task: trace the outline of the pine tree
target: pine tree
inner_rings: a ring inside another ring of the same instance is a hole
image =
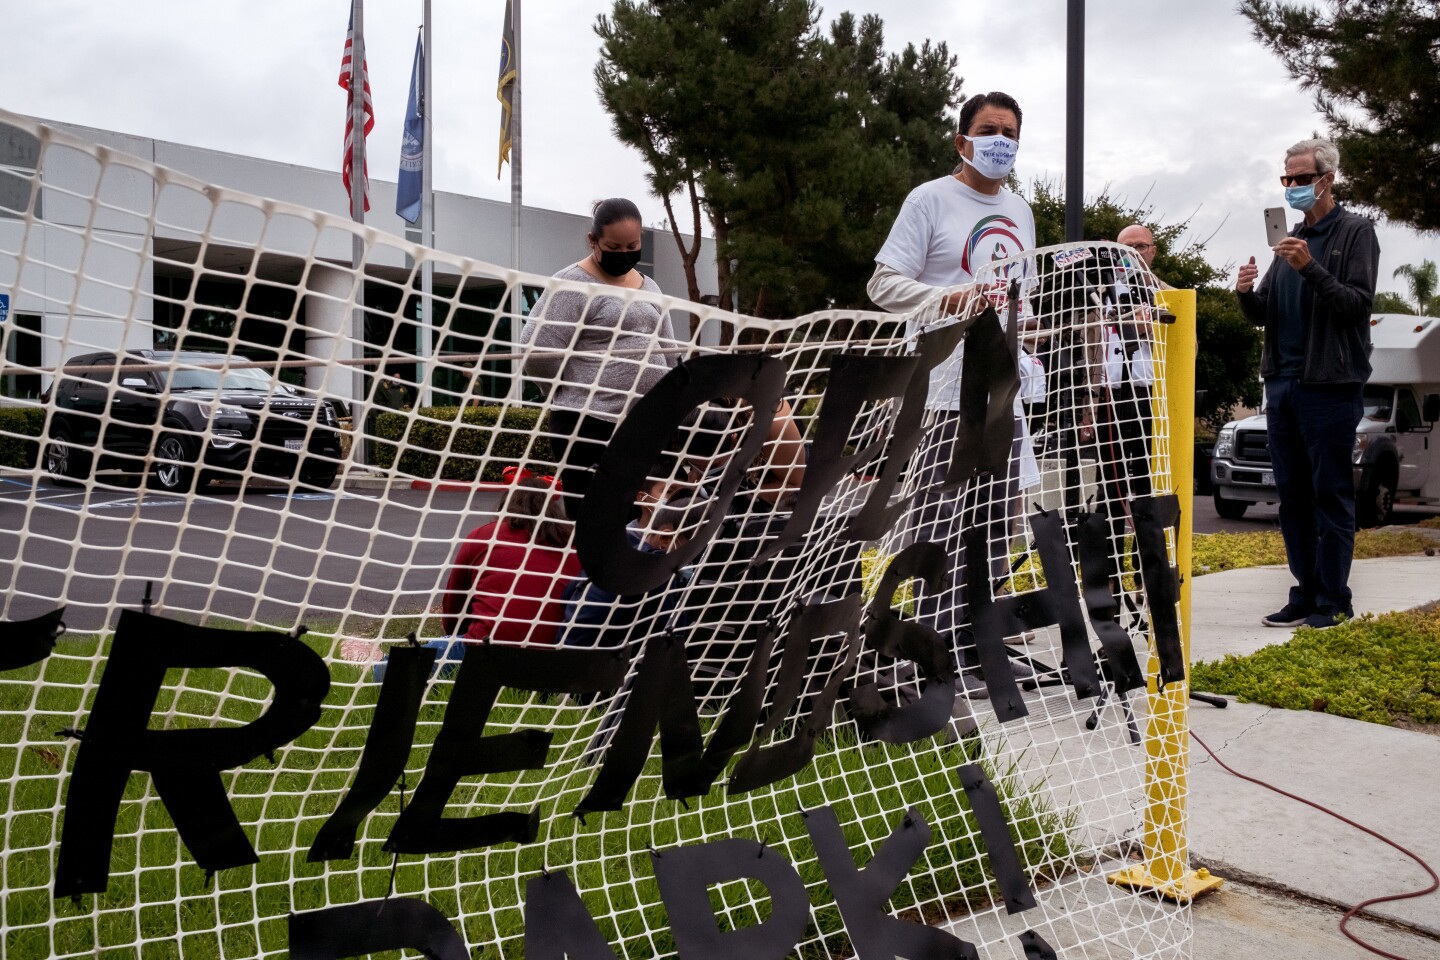
[[[699,298],[695,272],[699,242],[683,243],[681,227],[698,239],[707,219],[715,237],[721,304],[764,316],[794,315],[827,307],[869,307],[863,290],[884,235],[909,190],[924,180],[949,172],[955,158],[951,138],[961,85],[945,45],[907,46],[901,54],[886,54],[880,18],[842,15],[824,37],[817,28],[818,9],[805,0],[617,0],[610,16],[598,17],[596,29],[604,44],[594,76],[618,137],[641,151],[650,169],[650,188],[663,200],[685,263],[691,299]]]
[[[1341,154],[1342,181],[1337,185],[1337,195],[1384,214],[1390,220],[1422,230],[1440,229],[1440,203],[1435,202],[1434,185],[1440,182],[1440,27],[1440,0],[1330,0],[1319,5],[1242,0],[1239,11],[1252,22],[1255,37],[1276,54],[1301,87],[1314,92],[1316,107],[1323,112]]]

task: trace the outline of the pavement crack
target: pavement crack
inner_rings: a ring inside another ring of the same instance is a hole
[[[1278,708],[1268,707],[1243,728],[1223,741],[1214,751],[1217,755],[1246,736],[1250,732],[1262,725],[1269,715]],[[1207,762],[1211,759],[1207,754],[1200,762]]]

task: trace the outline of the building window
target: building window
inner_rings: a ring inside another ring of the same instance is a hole
[[[38,399],[41,391],[41,376],[37,369],[41,366],[42,349],[41,328],[42,319],[40,315],[26,314],[12,314],[9,320],[0,326],[0,338],[3,342],[3,353],[6,370],[0,381],[0,395],[14,399]]]
[[[33,214],[36,219],[41,219],[41,191],[35,188],[40,149],[39,141],[29,134],[11,126],[0,123],[0,219],[21,219],[30,210],[33,196]]]

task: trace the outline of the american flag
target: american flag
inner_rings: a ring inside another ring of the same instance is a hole
[[[342,167],[342,179],[348,196],[353,197],[351,190],[353,155],[353,94],[347,100]],[[338,83],[348,94],[351,90],[352,58],[354,38],[354,9],[352,4],[351,14],[344,46]],[[364,99],[363,106],[365,117],[363,135],[367,137],[374,125],[374,113],[368,76],[368,64],[362,60],[361,71]],[[370,210],[368,198],[368,160],[364,165],[364,210]]]

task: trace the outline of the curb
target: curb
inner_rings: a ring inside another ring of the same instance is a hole
[[[417,491],[462,492],[479,491],[497,491],[509,489],[513,484],[503,482],[481,481],[432,481],[420,479],[410,480],[409,489]]]
[[[1205,868],[1214,876],[1244,884],[1271,893],[1319,907],[1336,910],[1337,916],[1351,909],[1355,904],[1313,894],[1268,877],[1201,855],[1192,853],[1189,858],[1192,866]],[[1356,918],[1430,940],[1440,941],[1440,924],[1432,926],[1403,919],[1377,912],[1371,907],[1356,913]]]

